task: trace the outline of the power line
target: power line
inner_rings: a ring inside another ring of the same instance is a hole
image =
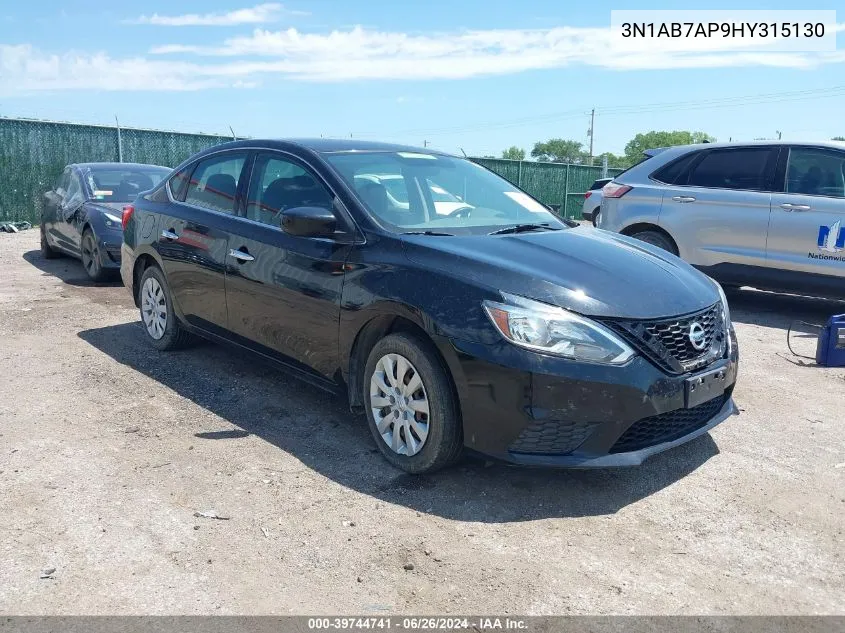
[[[822,88],[782,92],[762,93],[713,99],[625,105],[594,109],[600,116],[613,116],[643,114],[668,110],[679,111],[744,106],[845,96],[845,85]],[[560,121],[583,117],[583,110],[569,110],[505,121],[491,122],[445,128],[414,129],[394,132],[388,136],[398,136],[423,133],[430,136],[455,134],[494,127],[500,129],[509,128],[548,121]],[[381,139],[386,135],[380,134]]]

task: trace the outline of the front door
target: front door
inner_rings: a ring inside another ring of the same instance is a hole
[[[238,221],[235,215],[237,194],[248,153],[235,151],[215,154],[197,163],[186,186],[175,186],[171,180],[171,191],[176,191],[177,199],[161,217],[158,226],[157,246],[161,257],[172,296],[178,310],[189,324],[219,335],[225,335],[228,319],[225,291],[225,271],[229,233]]]
[[[779,148],[770,146],[745,147],[705,150],[673,184],[664,190],[659,223],[685,247],[682,257],[694,265],[703,267],[726,266],[735,269],[734,265],[764,266],[766,262],[766,243],[770,212],[771,186]]]
[[[845,152],[833,149],[806,147],[790,147],[788,153],[785,174],[780,193],[773,194],[772,203],[772,219],[769,233],[768,252],[769,266],[787,271],[842,277],[845,273]]]
[[[275,357],[304,372],[331,379],[338,364],[338,336],[340,305],[344,276],[344,265],[351,247],[348,235],[339,234],[337,239],[293,236],[281,230],[281,213],[286,209],[305,206],[329,208],[336,212],[334,196],[318,176],[295,157],[285,154],[263,153],[256,155],[242,217],[229,239],[226,286],[229,311],[229,329],[245,344],[261,352]],[[344,226],[344,219],[338,214],[338,226]]]

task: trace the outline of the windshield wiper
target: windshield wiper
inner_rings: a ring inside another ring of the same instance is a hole
[[[527,223],[523,224],[519,224],[495,230],[489,233],[489,235],[494,235],[511,234],[537,230],[561,230],[557,227],[553,227],[546,223],[539,224],[533,223]]]
[[[455,236],[451,233],[434,231],[428,230],[423,231],[411,231],[403,232],[402,235],[416,235],[439,236]]]

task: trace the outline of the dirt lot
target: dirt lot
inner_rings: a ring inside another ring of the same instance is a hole
[[[37,230],[0,238],[0,612],[18,614],[404,613],[619,614],[845,614],[845,455],[845,370],[799,366],[787,359],[785,328],[793,318],[819,321],[845,308],[840,304],[742,291],[730,296],[743,357],[736,399],[743,412],[694,442],[655,457],[636,470],[570,472],[521,469],[470,461],[430,478],[409,478],[390,468],[376,451],[363,420],[349,414],[344,402],[211,343],[176,353],[156,353],[146,344],[128,293],[118,283],[92,287],[77,261],[40,259]],[[232,518],[224,521],[193,516],[207,509]],[[797,346],[811,352],[812,340],[798,339]],[[40,578],[44,568],[56,568],[50,578]]]

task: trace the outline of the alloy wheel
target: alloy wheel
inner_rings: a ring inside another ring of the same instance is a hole
[[[99,258],[99,251],[95,241],[91,233],[86,233],[82,241],[82,262],[85,269],[92,278],[97,277],[100,265]]]
[[[409,360],[400,354],[390,353],[380,358],[376,364],[370,383],[370,405],[378,432],[385,444],[396,454],[410,456],[417,454],[424,447],[429,431],[430,411],[427,393],[418,371]]]

